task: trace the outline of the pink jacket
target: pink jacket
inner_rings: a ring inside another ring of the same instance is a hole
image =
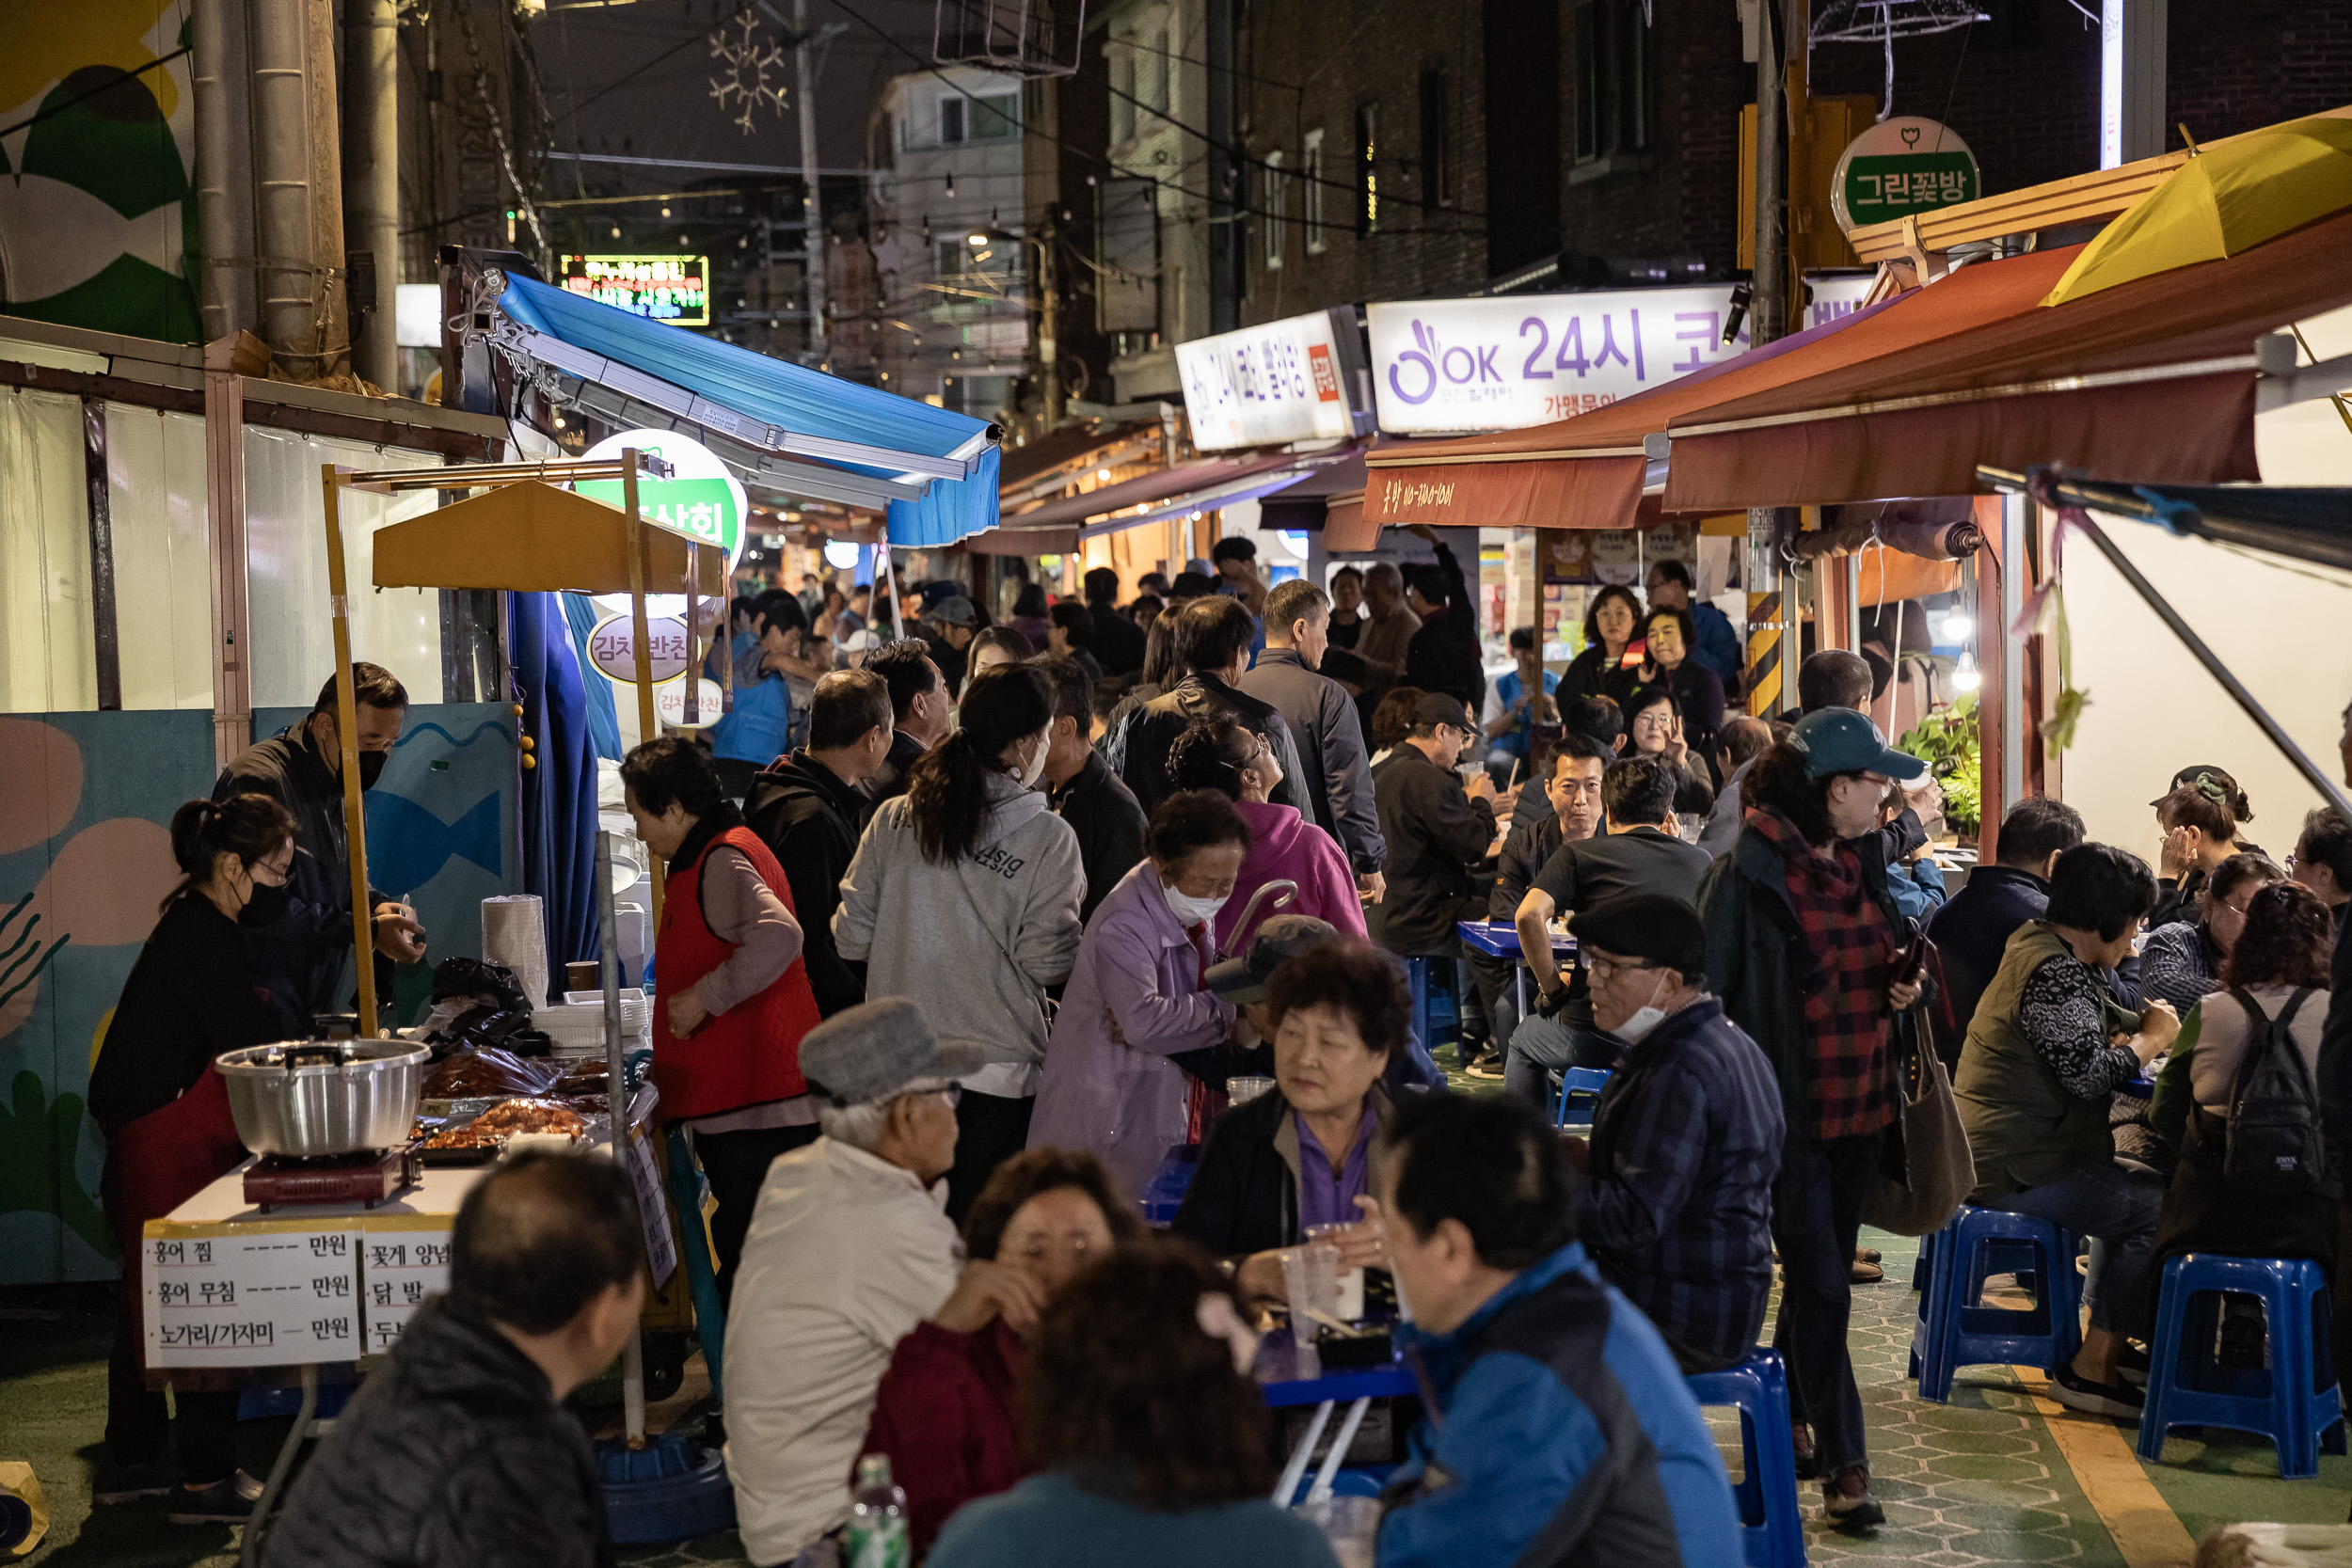
[[[1252,893],[1269,881],[1285,878],[1298,883],[1298,895],[1289,906],[1278,911],[1271,895],[1251,914],[1250,931],[1275,912],[1305,914],[1328,922],[1343,934],[1366,940],[1367,929],[1350,865],[1331,835],[1290,806],[1265,802],[1235,801],[1235,808],[1251,832],[1251,847],[1243,863],[1232,895],[1216,919],[1217,950],[1226,956],[1240,952],[1250,932],[1236,929]]]

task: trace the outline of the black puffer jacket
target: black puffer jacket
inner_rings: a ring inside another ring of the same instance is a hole
[[[1315,805],[1307,791],[1298,756],[1289,726],[1278,709],[1209,673],[1193,673],[1162,695],[1125,714],[1104,743],[1106,759],[1136,797],[1148,817],[1173,789],[1168,768],[1169,752],[1186,727],[1197,720],[1226,716],[1266,739],[1284,776],[1271,796],[1275,803],[1291,805],[1313,821]]]
[[[289,872],[290,900],[285,913],[268,927],[245,932],[256,981],[269,995],[274,1025],[279,1037],[308,1037],[313,1014],[340,1012],[337,994],[354,942],[348,847],[342,784],[302,728],[294,725],[247,749],[230,763],[217,780],[212,799],[222,802],[239,793],[265,793],[278,800],[295,817],[297,851]],[[378,968],[378,995],[389,994],[389,964]],[[371,894],[371,907],[382,899]]]
[[[870,800],[800,749],[756,774],[746,793],[742,811],[745,822],[773,852],[787,879],[803,940],[802,954],[818,1011],[825,1018],[865,1001],[865,965],[841,958],[832,938],[831,920],[840,902],[839,888],[872,810]]]
[[[491,1325],[438,1298],[419,1310],[385,1365],[371,1377],[301,1472],[263,1543],[263,1561],[274,1568],[590,1568],[614,1561],[593,1451],[577,1419],[555,1400],[546,1375]]]

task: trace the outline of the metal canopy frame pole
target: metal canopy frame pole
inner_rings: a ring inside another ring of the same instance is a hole
[[[641,744],[654,740],[658,734],[652,682],[645,586],[650,574],[649,541],[640,512],[637,448],[624,449],[622,472],[631,592],[631,613]],[[648,849],[653,928],[660,929],[665,862]]]
[[[342,768],[353,916],[359,1013],[358,1034],[362,1037],[374,1037],[378,1029],[366,863],[365,828],[357,741],[357,705],[348,616],[347,577],[339,510],[339,492],[349,470],[323,465],[323,498],[334,647],[338,739]]]

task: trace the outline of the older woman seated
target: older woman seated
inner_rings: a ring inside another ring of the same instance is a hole
[[[2125,1336],[2143,1324],[2153,1234],[2163,1201],[2163,1183],[2152,1171],[2118,1163],[2110,1123],[2111,1092],[2169,1050],[2180,1027],[2172,1007],[2159,999],[2136,1016],[2116,1005],[2104,975],[2131,954],[2131,940],[2156,896],[2154,879],[2137,858],[2111,846],[2086,843],[2058,856],[2045,917],[2018,927],[1977,1007],[1962,1054],[1955,1094],[1979,1179],[1968,1203],[2028,1214],[2091,1239],[2089,1279],[2090,1327],[2072,1364],[2056,1370],[2050,1397],[2077,1409],[2129,1419],[2139,1415],[2144,1398],[2116,1372]]]
[[[1267,985],[1267,1016],[1273,1034],[1277,1088],[1228,1113],[1207,1140],[1193,1184],[1170,1229],[1229,1259],[1245,1300],[1279,1300],[1285,1294],[1279,1252],[1319,1225],[1349,1226],[1337,1234],[1343,1269],[1383,1263],[1378,1223],[1355,1223],[1371,1202],[1369,1150],[1391,1106],[1379,1084],[1392,1053],[1405,1049],[1411,1003],[1404,977],[1383,954],[1359,940],[1335,939],[1279,966]]]
[[[1003,1496],[976,1501],[954,1515],[928,1560],[935,1568],[1186,1568],[1214,1563],[1251,1564],[1256,1568],[1336,1568],[1331,1549],[1315,1526],[1267,1500],[1279,1469],[1273,1421],[1247,1370],[1256,1349],[1226,1284],[1209,1259],[1179,1243],[1155,1239],[1123,1248],[1085,1270],[1046,1307],[1019,1398],[1024,1448],[1042,1469]]]
[[[1187,1143],[1195,1079],[1175,1057],[1215,1047],[1235,1037],[1236,1009],[1202,990],[1202,977],[1213,958],[1209,929],[1230,897],[1251,838],[1229,800],[1213,791],[1179,791],[1154,810],[1145,839],[1146,857],[1104,898],[1089,927],[1053,1028],[1028,1139],[1028,1147],[1088,1148],[1103,1159],[1122,1196],[1136,1198],[1171,1147]]]
[[[949,1516],[967,1500],[1007,1491],[1025,1473],[1018,1444],[1013,1397],[1041,1315],[1079,1271],[1120,1243],[1140,1239],[1145,1229],[1092,1155],[1042,1148],[1027,1150],[1000,1164],[973,1205],[962,1230],[968,1259],[955,1290],[934,1313],[898,1341],[882,1380],[862,1452],[890,1455],[895,1477],[907,1493],[912,1537],[917,1554],[926,1552]]]
[[[1235,880],[1232,896],[1215,921],[1216,947],[1227,954],[1242,951],[1259,925],[1279,907],[1270,899],[1252,906],[1252,895],[1271,882],[1284,879],[1297,885],[1295,899],[1279,909],[1325,921],[1342,932],[1361,939],[1368,934],[1353,873],[1333,836],[1292,806],[1274,802],[1270,796],[1282,778],[1280,767],[1263,737],[1226,717],[1197,720],[1181,734],[1170,752],[1169,773],[1177,788],[1184,790],[1213,789],[1228,797],[1249,832],[1250,845]]]

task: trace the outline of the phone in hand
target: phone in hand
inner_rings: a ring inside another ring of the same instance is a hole
[[[1890,973],[1890,985],[1917,985],[1922,979],[1929,945],[1928,937],[1923,929],[1915,933],[1913,940],[1898,957]]]

